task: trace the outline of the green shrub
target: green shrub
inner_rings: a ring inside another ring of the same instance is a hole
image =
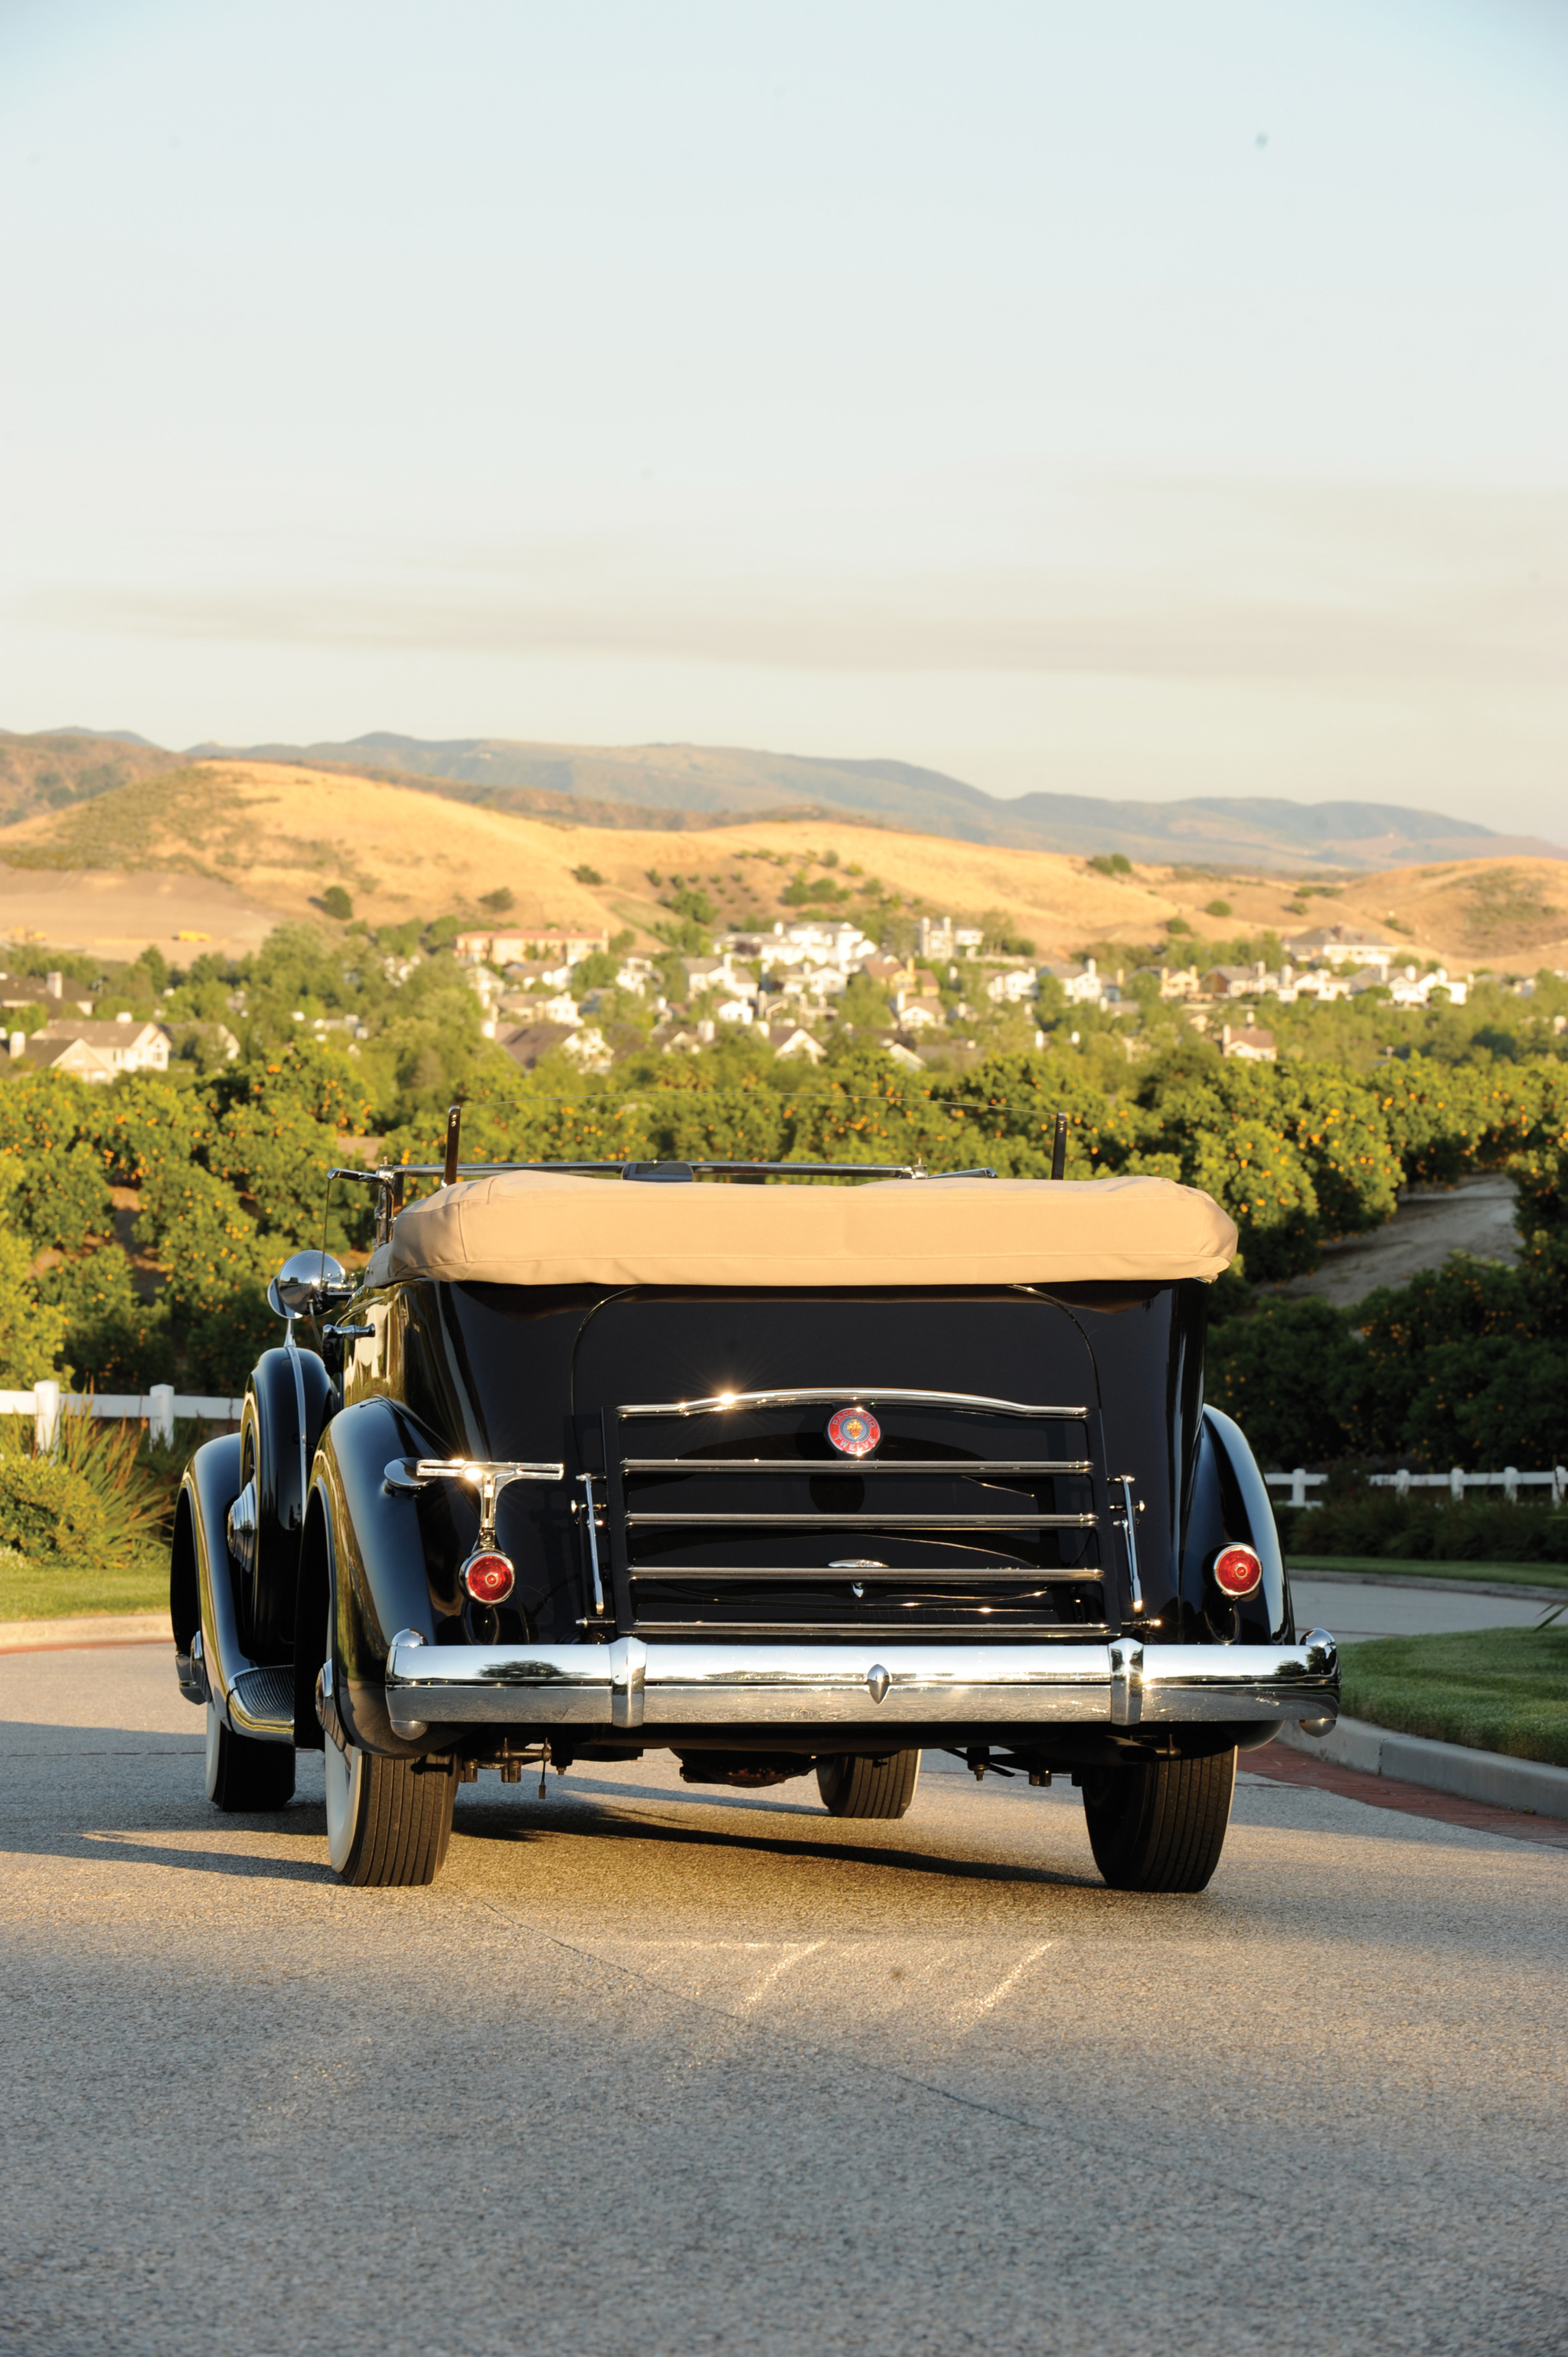
[[[104,1500],[94,1487],[69,1465],[48,1456],[8,1454],[0,1458],[0,1544],[16,1548],[30,1559],[88,1560],[109,1553],[111,1543],[111,1520]]]
[[[1382,1559],[1393,1562],[1443,1562],[1568,1564],[1568,1513],[1540,1502],[1511,1504],[1497,1492],[1485,1492],[1458,1503],[1441,1491],[1414,1491],[1403,1498],[1390,1487],[1374,1489],[1353,1474],[1332,1479],[1320,1506],[1298,1510],[1276,1501],[1275,1512],[1287,1555]]]
[[[1250,1315],[1230,1318],[1210,1333],[1205,1386],[1212,1403],[1240,1422],[1262,1464],[1270,1469],[1317,1463],[1341,1457],[1353,1431],[1365,1370],[1365,1355],[1343,1314],[1316,1297],[1298,1300],[1273,1298],[1260,1304]]]

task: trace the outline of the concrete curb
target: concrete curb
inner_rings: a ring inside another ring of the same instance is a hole
[[[1325,1738],[1311,1738],[1291,1725],[1276,1738],[1293,1749],[1363,1772],[1395,1780],[1520,1813],[1568,1819],[1568,1769],[1400,1733],[1350,1717],[1342,1717]]]
[[[173,1638],[166,1611],[156,1610],[134,1614],[74,1616],[58,1619],[0,1622],[0,1655],[15,1653],[160,1641],[172,1647]]]

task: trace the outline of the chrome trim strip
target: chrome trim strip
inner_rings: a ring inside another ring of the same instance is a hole
[[[962,1514],[936,1512],[925,1514],[894,1513],[874,1514],[853,1511],[839,1513],[729,1512],[628,1512],[622,1517],[626,1527],[699,1529],[748,1528],[810,1531],[843,1530],[886,1531],[996,1532],[1096,1527],[1097,1516],[1092,1512],[1071,1514]]]
[[[847,1474],[948,1475],[965,1479],[1021,1475],[1046,1476],[1088,1475],[1092,1470],[1091,1460],[880,1459],[873,1458],[847,1461],[836,1458],[736,1459],[722,1458],[622,1458],[622,1473],[710,1474],[736,1472],[819,1477]]]
[[[974,1582],[1023,1582],[1038,1588],[1071,1582],[1101,1584],[1106,1576],[1101,1567],[1069,1568],[1026,1564],[963,1563],[903,1566],[859,1561],[814,1566],[631,1563],[627,1568],[629,1579],[663,1583],[671,1581],[769,1582],[841,1585],[845,1578],[897,1583],[909,1581]]]
[[[389,1714],[395,1731],[426,1725],[561,1724],[650,1729],[710,1725],[794,1727],[905,1724],[1067,1723],[1131,1727],[1208,1722],[1264,1723],[1338,1715],[1337,1656],[1332,1638],[1316,1630],[1298,1646],[1150,1646],[1130,1638],[1089,1644],[888,1644],[867,1636],[832,1645],[667,1643],[626,1637],[610,1645],[565,1644],[489,1648],[392,1644],[386,1674]],[[888,1672],[885,1699],[875,1704],[865,1681],[877,1663]]]
[[[942,1639],[972,1644],[978,1633],[993,1643],[1008,1642],[1013,1636],[1037,1641],[1041,1629],[1038,1620],[993,1618],[988,1622],[972,1617],[961,1621],[922,1618],[917,1620],[908,1617],[882,1622],[857,1618],[854,1624],[842,1624],[854,1640],[929,1642]],[[698,1632],[706,1640],[723,1639],[753,1645],[761,1641],[800,1643],[802,1639],[802,1621],[721,1620],[688,1616],[676,1621],[639,1617],[633,1632],[647,1639],[691,1641]],[[1108,1638],[1108,1623],[1099,1619],[1072,1624],[1075,1641]],[[807,1633],[812,1640],[822,1634],[820,1626]]]
[[[804,1405],[862,1400],[875,1404],[956,1408],[962,1412],[997,1412],[1037,1418],[1086,1421],[1090,1411],[1086,1405],[1041,1405],[976,1395],[862,1385],[844,1385],[830,1389],[812,1387],[731,1394],[688,1401],[622,1405],[618,1412],[622,1418],[690,1415],[739,1408],[781,1405]]]

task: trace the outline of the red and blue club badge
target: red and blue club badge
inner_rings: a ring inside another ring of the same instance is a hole
[[[879,1424],[870,1411],[855,1404],[840,1409],[832,1415],[826,1427],[826,1436],[832,1448],[841,1454],[854,1458],[864,1458],[875,1449],[882,1437]]]

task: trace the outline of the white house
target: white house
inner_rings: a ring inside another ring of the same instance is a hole
[[[1335,964],[1378,965],[1386,968],[1408,954],[1408,946],[1387,934],[1381,934],[1346,925],[1322,927],[1289,937],[1284,945],[1296,963],[1320,958]]]
[[[798,1026],[785,1023],[766,1026],[766,1036],[779,1060],[798,1059],[817,1066],[822,1060],[827,1050],[810,1032]]]
[[[1270,1030],[1250,1027],[1234,1027],[1227,1024],[1221,1028],[1220,1043],[1223,1056],[1243,1060],[1276,1062],[1278,1057],[1274,1036]]]
[[[1419,975],[1413,964],[1407,964],[1402,974],[1390,974],[1389,984],[1391,997],[1395,1005],[1427,1007],[1434,991],[1446,994],[1448,1002],[1456,1006],[1465,1006],[1467,996],[1467,985],[1461,981],[1450,981],[1445,969],[1439,967],[1423,975]]]
[[[985,985],[986,996],[998,1004],[1015,1004],[1032,1001],[1038,987],[1033,969],[1014,969],[994,974]]]
[[[1122,996],[1119,985],[1108,981],[1097,973],[1096,962],[1092,957],[1085,960],[1081,965],[1068,963],[1047,963],[1039,969],[1039,977],[1051,976],[1060,983],[1069,1000],[1078,1004],[1107,1006],[1119,1003]]]
[[[87,1080],[110,1080],[124,1072],[141,1071],[167,1071],[170,1046],[168,1032],[153,1022],[137,1023],[127,1013],[110,1020],[73,1019],[50,1022],[34,1034],[24,1049],[28,1060],[48,1069],[73,1071]]]

